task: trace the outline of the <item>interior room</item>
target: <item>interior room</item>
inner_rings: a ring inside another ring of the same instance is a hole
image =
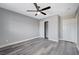
[[[0,55],[79,55],[79,35],[78,37],[79,31],[79,3],[0,3]]]

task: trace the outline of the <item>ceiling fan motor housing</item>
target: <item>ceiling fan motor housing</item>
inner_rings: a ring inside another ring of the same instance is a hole
[[[37,7],[40,8],[40,6]]]

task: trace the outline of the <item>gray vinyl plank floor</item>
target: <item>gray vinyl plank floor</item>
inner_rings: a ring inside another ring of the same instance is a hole
[[[20,43],[13,45],[2,48],[0,48],[0,55],[78,55],[79,53],[77,47],[76,49],[76,44],[72,42],[61,40],[58,41],[60,42],[56,42],[41,38],[38,38],[31,40]]]

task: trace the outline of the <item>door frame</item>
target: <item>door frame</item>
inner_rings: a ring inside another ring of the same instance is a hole
[[[46,36],[46,33],[48,32],[45,32],[49,30],[46,30],[46,28],[48,25],[48,21],[45,21],[44,24],[44,38],[47,39],[49,38]]]

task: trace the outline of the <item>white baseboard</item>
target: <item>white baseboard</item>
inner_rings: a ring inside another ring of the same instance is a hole
[[[79,52],[79,48],[77,44],[77,48]]]
[[[73,42],[77,44],[77,43],[76,39],[75,41],[71,41],[69,42]],[[69,41],[70,40],[62,39],[58,39],[61,40]]]
[[[59,40],[52,39],[48,39],[52,41],[58,42]]]
[[[54,39],[49,39],[49,38],[47,39],[53,41],[58,42],[60,40]],[[45,38],[43,37],[39,36],[42,38]]]
[[[11,43],[4,45],[0,46],[0,48],[1,48],[12,45],[20,43],[26,41],[31,40],[35,38],[38,38],[39,36],[31,38],[30,38],[20,41]]]

